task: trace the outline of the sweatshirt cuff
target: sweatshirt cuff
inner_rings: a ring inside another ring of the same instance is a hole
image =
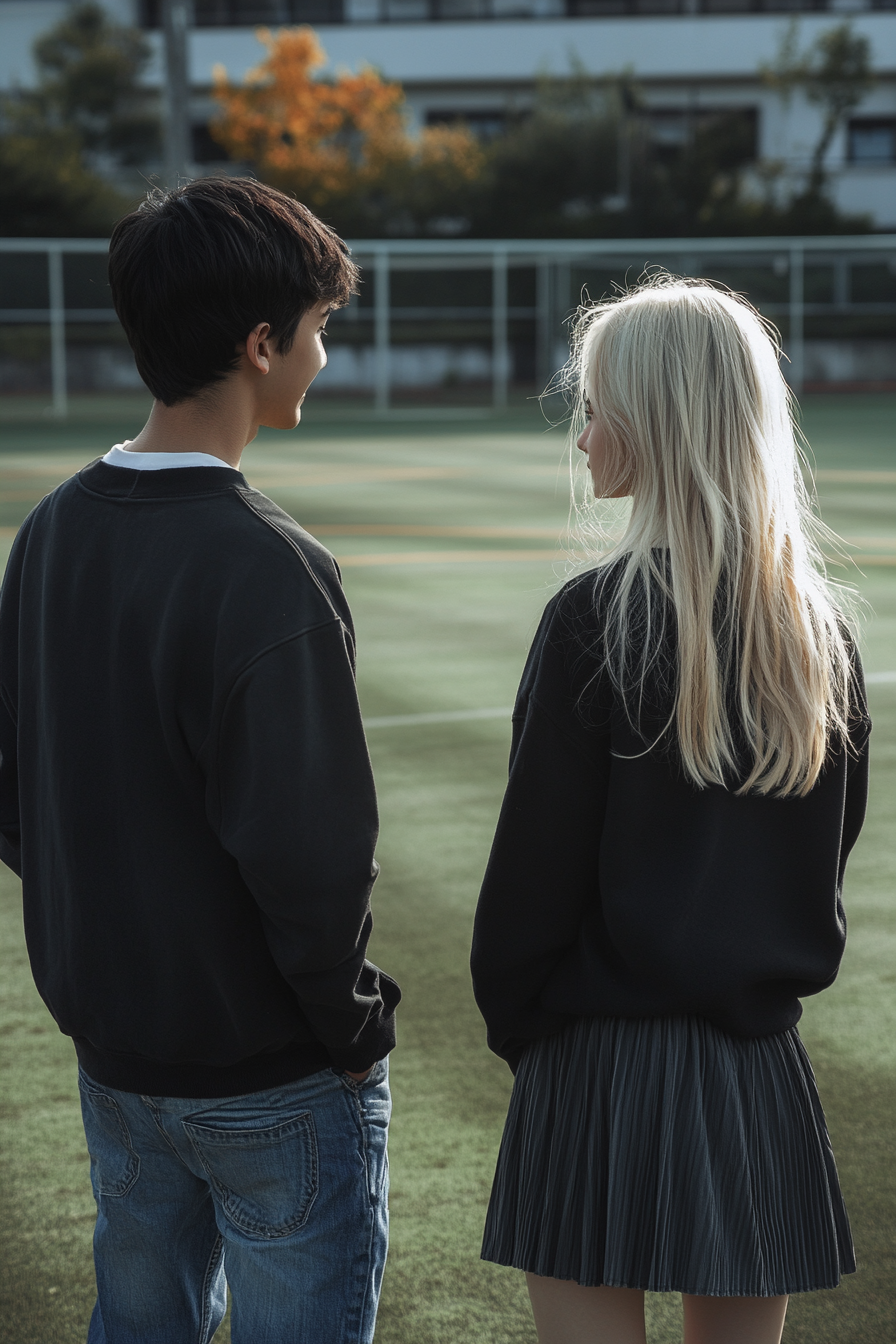
[[[382,995],[382,1008],[378,1014],[370,1018],[354,1041],[343,1047],[327,1047],[332,1067],[337,1070],[353,1072],[363,1072],[388,1055],[396,1045],[395,1008],[400,998],[400,991],[394,982],[380,971],[380,991]]]
[[[350,1046],[339,1050],[329,1049],[329,1055],[332,1067],[338,1071],[358,1073],[363,1072],[388,1055],[396,1044],[394,1013],[378,1021],[376,1034],[365,1031],[359,1039]]]

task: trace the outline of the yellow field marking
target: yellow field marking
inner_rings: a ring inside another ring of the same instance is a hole
[[[554,527],[521,526],[431,525],[379,524],[334,524],[302,523],[306,530],[316,536],[390,536],[506,538],[544,538],[557,541],[563,533],[563,529]]]
[[[849,557],[852,562],[860,568],[878,566],[886,566],[884,567],[896,566],[896,555],[868,554],[857,554]]]
[[[836,483],[874,484],[896,484],[896,471],[860,470],[820,469],[812,473],[817,481]]]
[[[340,567],[364,567],[392,565],[478,563],[516,561],[549,561],[564,560],[568,558],[562,553],[556,553],[545,548],[538,550],[489,550],[451,551],[447,550],[435,551],[359,554],[340,556],[335,557]]]
[[[896,550],[896,537],[892,536],[885,537],[865,536],[854,536],[841,538],[849,546],[861,547],[880,548],[891,548]]]

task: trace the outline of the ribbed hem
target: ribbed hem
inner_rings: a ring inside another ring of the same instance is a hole
[[[85,1038],[73,1038],[78,1060],[84,1071],[99,1084],[118,1090],[142,1095],[187,1098],[217,1098],[242,1095],[290,1083],[330,1067],[330,1057],[326,1048],[317,1042],[294,1043],[279,1051],[261,1053],[228,1066],[218,1067],[196,1062],[174,1063],[139,1056],[101,1050]]]

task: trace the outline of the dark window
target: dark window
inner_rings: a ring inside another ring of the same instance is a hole
[[[431,10],[430,0],[380,0],[380,15],[383,21],[402,22],[415,22],[437,17]]]
[[[790,13],[827,10],[829,6],[828,0],[700,0],[699,7],[701,12],[712,13]]]
[[[848,128],[848,157],[850,161],[859,164],[891,164],[896,162],[896,118],[873,118],[851,119]]]
[[[193,21],[196,27],[251,27],[262,25],[339,23],[343,21],[343,0],[193,0]],[[157,28],[161,26],[161,0],[140,0],[140,22],[144,28]]]
[[[556,17],[599,17],[707,13],[793,13],[829,10],[832,0],[555,0],[548,15],[537,0],[373,0],[374,18],[365,21],[406,23]],[[345,22],[344,0],[193,0],[196,27],[223,27],[294,24],[332,24]],[[141,25],[148,28],[160,27],[161,0],[138,0]],[[896,0],[868,0],[872,9],[896,10]]]
[[[649,107],[645,112],[650,142],[654,156],[663,161],[674,159],[684,148],[692,143],[698,131],[713,136],[717,149],[732,166],[754,161],[758,155],[758,117],[756,107],[705,107],[675,108]]]
[[[829,0],[565,0],[567,15],[571,17],[652,15],[668,13],[744,13],[795,12],[825,10],[829,8]],[[896,5],[896,0],[882,0],[883,3]]]

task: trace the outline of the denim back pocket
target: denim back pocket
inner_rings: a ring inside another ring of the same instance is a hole
[[[286,1237],[300,1229],[309,1217],[319,1186],[317,1141],[312,1115],[308,1111],[271,1127],[258,1128],[227,1127],[184,1120],[183,1126],[228,1220],[249,1237],[259,1239]]]
[[[130,1134],[116,1099],[85,1084],[82,1077],[79,1081],[83,1121],[91,1163],[91,1179],[96,1196],[121,1197],[128,1193],[138,1178],[140,1160],[132,1145]]]

